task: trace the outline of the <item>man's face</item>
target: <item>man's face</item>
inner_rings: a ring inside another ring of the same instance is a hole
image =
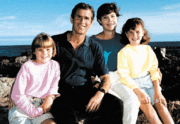
[[[86,33],[93,23],[92,17],[93,15],[91,11],[92,10],[86,9],[79,9],[75,14],[74,19],[71,18],[71,22],[73,25],[73,31],[74,31],[78,34],[82,34],[80,35],[86,34]]]

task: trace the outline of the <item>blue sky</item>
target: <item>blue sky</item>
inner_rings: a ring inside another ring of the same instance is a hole
[[[180,41],[180,0],[147,0],[149,1],[143,0],[90,0],[86,1],[80,0],[0,0],[0,45],[20,45],[31,44],[32,40],[37,34],[41,32],[45,32],[51,35],[65,32],[67,30],[71,30],[72,26],[70,22],[70,15],[73,8],[76,4],[80,2],[84,2],[89,4],[93,6],[96,13],[98,7],[104,3],[115,2],[120,8],[120,14],[123,15],[119,17],[117,29],[116,30],[120,33],[122,26],[128,18],[136,17],[140,17],[144,20],[146,29],[148,30],[153,41]],[[88,31],[87,35],[91,35],[96,34],[102,31],[102,27],[97,23],[96,18],[92,26]]]

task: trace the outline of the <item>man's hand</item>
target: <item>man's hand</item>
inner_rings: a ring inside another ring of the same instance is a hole
[[[95,94],[96,95],[92,97],[89,102],[87,106],[86,107],[86,111],[89,112],[93,112],[98,110],[101,104],[101,102],[104,96],[104,93],[100,91],[96,91],[98,92]]]
[[[89,112],[97,111],[99,108],[103,98],[105,94],[103,92],[99,91],[97,91],[97,92],[90,100],[87,106],[86,107],[86,111]],[[100,87],[104,89],[106,94],[109,90],[111,86],[111,83],[110,76],[111,75],[108,74],[100,76],[101,83],[100,84],[98,87]],[[94,80],[96,79],[93,77],[91,77],[92,82]]]

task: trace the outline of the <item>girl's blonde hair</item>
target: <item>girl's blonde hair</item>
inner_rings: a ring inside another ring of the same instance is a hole
[[[44,33],[41,33],[37,35],[33,40],[31,47],[31,60],[36,60],[36,55],[34,53],[36,48],[42,48],[40,47],[46,48],[53,47],[53,50],[52,57],[55,57],[56,53],[56,46],[54,41],[48,34]]]
[[[130,43],[126,35],[126,33],[130,30],[135,30],[136,26],[141,25],[144,31],[144,36],[142,38],[141,42],[139,43],[144,44],[148,44],[150,42],[150,38],[148,33],[146,29],[144,27],[144,23],[142,19],[138,18],[131,18],[130,20],[129,18],[123,26],[121,36],[121,43],[125,45]]]

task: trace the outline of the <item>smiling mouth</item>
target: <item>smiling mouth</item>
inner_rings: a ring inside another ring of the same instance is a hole
[[[48,58],[48,56],[44,56],[44,57],[41,58],[44,59]]]
[[[83,29],[87,26],[84,25],[79,25],[78,27]]]
[[[113,23],[109,24],[106,25],[108,26],[113,26],[115,24]]]
[[[137,39],[132,39],[133,42],[139,41],[138,37]]]

